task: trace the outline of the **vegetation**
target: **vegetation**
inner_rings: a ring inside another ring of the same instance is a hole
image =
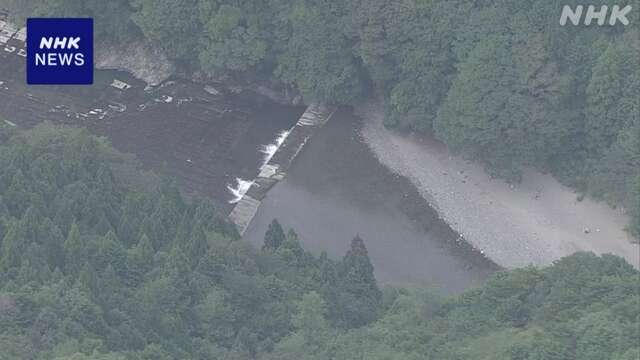
[[[578,5],[582,0],[490,1],[453,0],[340,0],[336,1],[302,0],[289,1],[207,0],[130,0],[102,1],[34,0],[30,1],[0,0],[18,15],[75,15],[95,17],[99,38],[109,41],[143,37],[164,51],[170,58],[192,70],[202,70],[215,76],[272,80],[299,90],[307,98],[353,105],[375,91],[385,102],[388,125],[430,132],[464,155],[486,163],[491,174],[518,182],[525,167],[534,166],[553,173],[563,182],[612,204],[625,206],[633,216],[630,231],[640,234],[640,199],[634,187],[640,180],[640,113],[640,47],[637,11],[631,11],[629,27],[560,26],[558,22],[563,5]],[[630,1],[634,9],[640,8],[640,1]],[[599,3],[611,6],[618,3],[606,0]]]
[[[341,261],[313,256],[302,249],[293,230],[285,235],[280,224],[274,222],[264,249],[259,251],[239,239],[234,227],[219,218],[211,205],[203,199],[185,200],[171,181],[164,180],[147,182],[137,190],[130,186],[141,176],[102,140],[91,136],[84,130],[59,129],[44,125],[23,134],[15,134],[5,126],[0,130],[0,282],[0,359],[188,359],[250,359],[270,351],[298,325],[306,325],[309,320],[291,315],[306,302],[321,302],[327,306],[326,325],[343,330],[368,324],[376,319],[382,300],[362,239],[354,239],[351,249]]]
[[[133,359],[441,359],[550,359],[637,359],[640,353],[637,340],[640,336],[640,273],[618,256],[578,253],[544,269],[528,268],[497,274],[480,288],[446,299],[429,290],[378,288],[363,240],[356,235],[343,259],[333,260],[323,254],[317,258],[302,249],[293,230],[286,233],[276,220],[270,225],[261,251],[239,239],[233,227],[218,218],[214,208],[203,199],[185,200],[171,182],[139,173],[102,140],[91,136],[84,130],[54,128],[46,124],[21,135],[0,126],[0,277],[0,359]]]

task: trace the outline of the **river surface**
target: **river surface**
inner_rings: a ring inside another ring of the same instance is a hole
[[[93,86],[25,86],[24,60],[16,54],[3,51],[0,45],[0,121],[7,120],[22,128],[30,128],[44,121],[50,121],[56,124],[87,127],[93,133],[108,138],[114,147],[124,153],[134,154],[146,168],[165,173],[176,178],[185,192],[203,194],[212,199],[220,210],[227,213],[233,206],[228,202],[233,198],[226,186],[236,186],[236,178],[253,179],[258,173],[258,169],[263,160],[262,146],[272,141],[282,130],[292,127],[305,108],[278,105],[255,96],[223,92],[213,94],[204,90],[203,86],[186,81],[170,81],[157,88],[145,88],[145,84],[122,72],[112,71],[96,71]],[[114,80],[122,81],[131,87],[123,91],[111,86]]]
[[[170,82],[151,90],[123,72],[97,71],[94,85],[89,87],[67,86],[25,86],[24,59],[16,54],[0,51],[0,121],[7,120],[21,128],[30,128],[45,120],[60,124],[85,127],[94,133],[108,138],[117,150],[135,155],[146,168],[166,172],[175,177],[183,190],[189,193],[199,193],[211,198],[222,212],[227,213],[233,208],[229,203],[234,197],[227,187],[235,185],[237,178],[250,180],[256,176],[264,156],[261,149],[294,124],[305,109],[277,105],[252,95],[239,95],[230,93],[212,94],[199,85],[184,81]],[[340,109],[307,145],[289,170],[288,176],[270,191],[245,235],[248,240],[259,246],[268,223],[276,217],[286,227],[295,227],[305,248],[315,253],[323,251],[334,257],[342,257],[354,235],[359,234],[365,241],[378,278],[382,283],[431,285],[447,292],[459,292],[482,281],[499,268],[466,245],[435,213],[407,179],[394,175],[377,161],[359,136],[361,122],[349,109]],[[125,81],[131,88],[122,91],[110,85],[115,79]]]
[[[246,238],[259,246],[269,223],[276,217],[286,228],[295,228],[305,248],[316,253],[323,251],[334,257],[342,256],[346,251],[353,236],[359,234],[364,240],[375,268],[377,279],[383,283],[425,285],[437,287],[447,292],[458,292],[481,282],[497,269],[496,265],[468,247],[438,216],[407,179],[393,174],[378,162],[362,139],[359,132],[362,122],[347,109],[340,109],[325,126],[310,140],[289,170],[287,177],[270,190],[245,234]]]

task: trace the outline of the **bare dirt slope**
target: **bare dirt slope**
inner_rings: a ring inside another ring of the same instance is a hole
[[[480,165],[451,154],[444,145],[435,139],[422,136],[404,135],[386,130],[383,125],[383,112],[379,105],[370,103],[357,110],[365,120],[362,136],[381,162],[393,171],[410,179],[424,196],[447,222],[469,242],[498,264],[510,268],[528,265],[546,265],[561,257],[577,251],[592,251],[599,254],[612,253],[623,257],[638,268],[640,261],[640,249],[623,229],[629,220],[622,210],[615,210],[606,205],[587,198],[579,203],[573,190],[561,184],[551,176],[532,169],[526,171],[523,182],[513,187],[501,180],[490,178]]]

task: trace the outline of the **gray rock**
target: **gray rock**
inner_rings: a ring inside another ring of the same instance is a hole
[[[97,69],[108,69],[125,71],[153,86],[158,85],[170,77],[175,72],[175,66],[157,49],[152,48],[150,45],[142,41],[133,41],[126,44],[102,44],[96,47],[95,65]]]

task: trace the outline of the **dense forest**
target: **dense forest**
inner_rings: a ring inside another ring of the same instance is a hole
[[[141,171],[136,163],[115,152],[104,139],[91,136],[86,130],[58,128],[45,124],[22,134],[0,126],[0,360],[41,359],[78,360],[247,359],[377,359],[598,360],[602,359],[635,360],[640,356],[640,273],[618,256],[577,253],[543,269],[530,268],[498,273],[482,287],[448,298],[426,289],[378,288],[363,239],[356,236],[342,259],[311,255],[301,247],[293,230],[286,231],[275,221],[270,225],[260,250],[241,240],[233,227],[220,218],[211,203],[198,197],[184,198],[171,180]]]
[[[299,90],[305,98],[353,105],[374,95],[384,101],[388,126],[431,132],[454,150],[486,164],[490,174],[518,182],[524,167],[533,166],[552,174],[581,192],[626,208],[632,216],[631,231],[640,235],[640,34],[638,27],[640,2],[636,0],[624,2],[633,6],[629,26],[559,26],[561,6],[593,3],[576,0],[502,0],[490,1],[468,0],[273,0],[269,1],[233,0],[0,0],[18,16],[55,15],[94,16],[99,39],[118,42],[139,38],[152,43],[188,71],[203,71],[216,78],[231,78],[244,81],[267,80]],[[596,5],[621,5],[616,1],[604,0]]]

